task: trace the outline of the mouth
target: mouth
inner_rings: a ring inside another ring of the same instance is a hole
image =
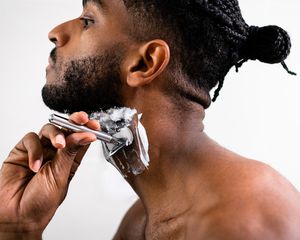
[[[46,68],[46,72],[47,72],[54,68],[54,62],[50,56],[48,59],[48,66]]]

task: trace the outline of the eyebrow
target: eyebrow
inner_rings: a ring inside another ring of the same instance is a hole
[[[84,8],[86,6],[88,2],[91,2],[96,4],[97,5],[99,6],[97,7],[103,7],[104,3],[103,5],[103,0],[83,0],[82,4]]]

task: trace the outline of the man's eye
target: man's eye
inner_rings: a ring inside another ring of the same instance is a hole
[[[86,18],[82,18],[79,20],[81,20],[84,26],[84,28],[88,28],[90,25],[94,23],[94,20]]]

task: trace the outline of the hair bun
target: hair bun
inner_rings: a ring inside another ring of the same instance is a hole
[[[290,53],[291,43],[290,38],[287,32],[283,29],[277,26],[271,25],[263,27],[249,26],[249,35],[247,40],[242,50],[242,57],[245,59],[258,60],[262,62],[273,64],[274,63],[279,63],[285,60]]]

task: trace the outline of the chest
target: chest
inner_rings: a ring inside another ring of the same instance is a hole
[[[128,224],[126,229],[123,233],[123,240],[171,240],[169,239],[176,240],[181,240],[185,239],[186,233],[186,224],[183,220],[167,222],[159,224],[146,224],[146,218],[138,220],[136,220]]]

